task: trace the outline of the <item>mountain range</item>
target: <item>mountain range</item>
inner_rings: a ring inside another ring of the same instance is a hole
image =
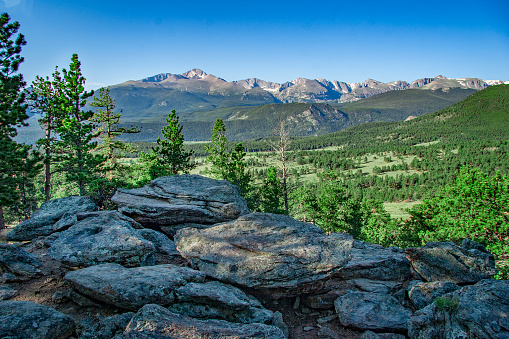
[[[110,94],[115,100],[116,112],[122,112],[122,122],[128,126],[132,124],[142,127],[142,133],[125,137],[130,141],[155,141],[166,123],[165,119],[172,108],[177,111],[187,141],[199,141],[210,140],[210,132],[215,120],[221,117],[225,122],[229,140],[244,140],[270,136],[274,125],[282,119],[286,120],[293,136],[321,135],[363,123],[375,121],[399,121],[437,111],[463,99],[481,89],[505,82],[498,80],[485,80],[474,78],[463,78],[453,79],[442,76],[419,79],[412,82],[396,81],[385,83],[370,79],[360,83],[350,83],[320,79],[306,79],[300,78],[281,84],[253,78],[230,82],[196,68],[182,74],[163,73],[135,81],[128,81],[110,87]],[[33,143],[37,135],[37,116],[33,116],[29,127],[20,129],[18,140]]]
[[[112,90],[119,106],[130,106],[125,104],[135,97],[141,99],[147,90],[153,93],[151,102],[143,101],[147,110],[152,111],[157,111],[156,107],[166,108],[171,106],[181,112],[203,108],[232,106],[235,101],[237,106],[256,105],[274,103],[292,103],[296,102],[313,103],[323,102],[332,103],[343,103],[355,101],[386,92],[396,90],[417,89],[436,89],[459,88],[480,90],[492,85],[500,84],[505,82],[498,80],[484,80],[476,78],[465,78],[451,79],[440,75],[435,77],[418,79],[410,83],[403,81],[394,81],[386,83],[370,79],[360,83],[351,83],[321,79],[308,79],[300,78],[281,84],[254,78],[229,82],[219,77],[206,73],[198,68],[181,74],[163,73],[135,81],[129,81],[113,86]],[[178,110],[176,106],[181,106],[180,99],[187,100],[188,104]],[[167,96],[158,100],[160,91],[166,92]],[[138,93],[129,93],[136,90]]]

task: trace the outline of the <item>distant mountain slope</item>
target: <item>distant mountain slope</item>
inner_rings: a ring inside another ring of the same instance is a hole
[[[360,125],[341,131],[311,138],[307,137],[294,140],[295,148],[308,149],[333,145],[342,145],[351,149],[367,148],[392,149],[402,146],[408,146],[431,142],[450,143],[459,145],[472,142],[495,140],[509,141],[509,85],[502,84],[490,87],[475,93],[463,100],[446,108],[433,113],[426,114],[408,121],[387,123],[378,122]]]
[[[324,103],[303,103],[271,104],[254,107],[239,106],[191,113],[179,113],[185,139],[189,141],[203,141],[210,140],[213,123],[218,118],[222,118],[226,126],[228,140],[246,140],[271,136],[275,125],[282,120],[286,121],[291,136],[321,135],[337,131],[363,123],[378,121],[401,121],[411,117],[416,117],[426,113],[430,113],[446,107],[465,98],[476,91],[471,89],[463,89],[455,88],[444,91],[420,90],[416,89],[400,91],[391,91],[349,104],[338,104],[334,106]],[[130,141],[155,141],[165,123],[162,118],[152,118],[135,123],[143,127],[142,133],[128,136]]]

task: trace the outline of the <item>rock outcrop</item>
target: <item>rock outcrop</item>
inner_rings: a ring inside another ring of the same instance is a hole
[[[174,290],[191,282],[204,282],[206,277],[201,272],[168,264],[133,268],[126,268],[118,264],[112,263],[92,266],[84,269],[68,272],[64,279],[71,283],[72,287],[85,296],[129,310],[137,310],[147,304],[156,303],[165,306],[172,304],[175,298]]]
[[[12,244],[0,243],[0,283],[7,282],[16,282],[30,279],[40,274],[40,269],[41,265],[34,256]]]
[[[99,212],[77,222],[67,230],[59,233],[58,238],[52,241],[47,254],[52,258],[60,261],[69,266],[80,267],[112,262],[121,264],[127,267],[132,267],[150,265],[154,263],[153,255],[156,249],[153,243],[145,239],[126,217],[117,212]]]
[[[95,211],[96,206],[76,197],[47,202],[33,217],[33,221],[20,224],[12,234],[15,239],[32,239],[28,244],[0,244],[0,338],[65,338],[71,336],[81,339],[164,338],[281,338],[289,337],[340,338],[335,330],[354,331],[354,337],[391,339],[409,338],[509,338],[509,282],[490,280],[495,273],[493,256],[480,244],[466,239],[460,247],[452,243],[431,243],[419,248],[387,248],[357,240],[346,234],[326,234],[314,225],[294,220],[288,216],[262,213],[250,213],[237,188],[227,182],[189,175],[158,178],[141,189],[116,191],[115,200],[120,206],[119,211]],[[27,302],[27,290],[34,294],[33,300],[51,302],[59,310],[69,310],[69,304],[102,312],[84,317],[82,312],[75,320],[49,307]],[[311,322],[301,326],[299,322],[312,318]]]
[[[96,211],[98,208],[97,204],[89,197],[79,196],[72,196],[63,198],[51,200],[42,204],[40,208],[33,213],[29,219],[22,222],[6,235],[7,241],[29,241],[40,236],[46,236],[56,232],[62,231],[74,224],[77,220],[77,214],[80,212]]]
[[[31,302],[19,301],[0,301],[0,336],[3,338],[16,338],[39,339],[69,338],[74,334],[75,326],[73,318],[69,316],[59,312],[52,308]]]
[[[174,291],[176,299],[174,303],[168,308],[172,312],[200,319],[217,319],[240,323],[262,323],[269,324],[273,322],[274,315],[272,311],[266,309],[262,305],[256,298],[248,295],[241,290],[233,286],[215,281],[211,281],[204,283],[190,283],[178,288]]]
[[[248,288],[268,291],[272,289],[275,297],[298,295],[320,288],[320,282],[343,268],[348,262],[353,241],[351,237],[340,234],[325,235],[321,229],[311,224],[297,221],[287,216],[261,213],[254,213],[240,217],[234,221],[215,225],[209,228],[200,230],[193,228],[182,229],[175,235],[175,242],[181,255],[190,261],[193,267],[216,279]]]
[[[484,280],[474,285],[466,286],[461,289],[438,298],[430,305],[418,311],[411,317],[408,325],[410,338],[423,339],[437,338],[442,339],[479,338],[509,338],[509,281]]]
[[[433,282],[429,283],[427,282],[413,281],[408,288],[408,296],[412,303],[415,309],[420,309],[425,307],[434,302],[436,298],[459,289],[459,286],[449,281],[445,282]]]
[[[413,268],[424,280],[429,282],[438,281],[450,281],[454,283],[462,285],[475,283],[483,279],[487,279],[491,278],[496,274],[494,260],[493,256],[485,251],[481,251],[477,248],[472,248],[472,242],[468,242],[468,248],[460,247],[451,242],[431,242],[420,248],[406,248],[405,253]]]
[[[409,309],[403,307],[397,299],[391,296],[384,294],[361,292],[350,292],[336,299],[334,303],[341,324],[345,326],[363,330],[374,330],[380,332],[384,331],[387,332],[406,332],[407,327],[407,323],[412,313]]]
[[[182,175],[157,178],[144,187],[136,189],[118,189],[111,200],[118,204],[121,212],[129,216],[146,227],[164,228],[167,233],[172,234],[171,227],[186,223],[211,224],[232,220],[249,212],[246,201],[241,196],[237,187],[225,180],[216,180],[196,175]]]
[[[273,326],[262,324],[243,324],[233,323],[222,320],[199,320],[189,317],[173,313],[159,305],[149,304],[140,309],[130,322],[123,334],[123,338],[127,339],[142,338],[152,338],[185,339],[194,338],[199,339],[220,338],[245,339],[249,338],[272,339],[282,339],[286,338],[282,331],[278,328]]]

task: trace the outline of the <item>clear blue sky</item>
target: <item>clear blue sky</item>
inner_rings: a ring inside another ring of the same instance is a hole
[[[419,1],[320,1],[171,1],[147,0],[143,1],[47,0],[0,0],[0,11],[9,13],[12,19],[21,22],[20,32],[25,35],[28,43],[23,52],[26,61],[20,67],[28,84],[38,75],[51,75],[57,65],[61,68],[69,65],[72,53],[78,53],[88,85],[94,88],[142,78],[165,72],[182,73],[196,67],[230,81],[254,77],[280,83],[300,77],[357,82],[370,78],[385,82],[443,75],[447,77],[476,77],[486,79],[509,80],[509,0]]]

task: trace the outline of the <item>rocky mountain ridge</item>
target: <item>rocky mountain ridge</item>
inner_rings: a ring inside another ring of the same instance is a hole
[[[116,86],[124,86],[128,85],[141,87],[154,86],[176,89],[189,92],[203,92],[227,95],[237,94],[256,89],[264,91],[280,103],[305,102],[326,102],[339,103],[350,102],[369,97],[373,95],[395,90],[402,90],[415,88],[428,89],[466,88],[480,90],[492,85],[509,83],[509,81],[493,80],[484,80],[476,78],[447,78],[441,75],[431,78],[424,78],[415,80],[410,83],[401,80],[385,83],[371,79],[358,83],[349,83],[335,80],[298,78],[281,84],[254,78],[229,82],[212,74],[208,74],[200,69],[194,69],[181,74],[163,73],[136,81],[128,81]]]

